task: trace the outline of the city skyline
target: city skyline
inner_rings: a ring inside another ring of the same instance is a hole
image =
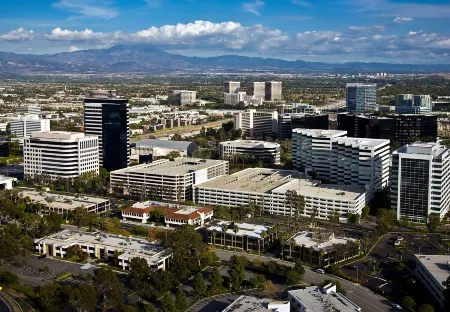
[[[150,44],[171,52],[191,56],[213,56],[229,54],[252,56],[272,57],[289,60],[300,59],[310,61],[342,62],[351,61],[370,61],[400,63],[450,63],[450,37],[443,24],[450,13],[450,5],[441,0],[400,2],[391,0],[359,1],[354,0],[309,2],[296,0],[268,1],[230,1],[226,2],[191,0],[135,0],[131,1],[59,0],[35,2],[5,0],[0,7],[0,16],[4,22],[0,27],[1,51],[20,53],[41,54],[105,48],[120,44]]]

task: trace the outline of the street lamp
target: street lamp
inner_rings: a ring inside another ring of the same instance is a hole
[[[356,267],[357,273],[357,282],[359,285],[359,270],[358,266],[354,266],[355,269]]]

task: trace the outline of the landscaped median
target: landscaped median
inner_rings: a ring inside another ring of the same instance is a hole
[[[72,273],[68,272],[64,273],[56,277],[56,280],[59,281],[63,281],[68,279],[72,277]]]

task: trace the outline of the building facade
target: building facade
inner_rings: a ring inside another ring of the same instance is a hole
[[[32,114],[37,115],[41,114],[41,108],[36,106],[21,106],[16,108],[16,112],[22,114]]]
[[[99,165],[109,171],[125,168],[129,165],[130,161],[129,122],[129,107],[128,100],[117,98],[115,91],[93,91],[84,101],[84,131],[86,135],[91,135],[98,136],[99,152]]]
[[[272,81],[267,81],[269,82],[265,82],[265,100],[268,101],[281,101],[282,99],[282,82]]]
[[[246,102],[246,97],[247,97],[245,92],[238,92],[234,93],[224,93],[224,104],[226,105],[230,105],[234,106],[240,103],[242,103]]]
[[[50,131],[50,119],[42,119],[35,115],[28,115],[30,116],[20,117],[21,118],[11,120],[10,127],[11,134],[16,136],[18,138],[23,138],[31,135],[32,132],[39,132]]]
[[[240,82],[229,81],[224,83],[224,93],[237,93],[239,92],[241,87],[240,86]]]
[[[396,97],[396,112],[403,114],[415,114],[428,113],[432,112],[432,100],[430,95],[421,95],[405,94],[401,94]]]
[[[174,102],[178,105],[183,106],[189,104],[193,104],[197,101],[196,96],[196,91],[182,90],[175,90],[174,89],[172,98]]]
[[[276,136],[278,129],[278,113],[275,111],[258,111],[254,109],[249,109],[244,112],[234,113],[234,129],[236,130],[241,129],[243,137],[251,138],[269,136]]]
[[[352,83],[347,83],[346,88],[346,104],[347,112],[358,113],[364,113],[376,111],[376,84]]]
[[[263,82],[249,82],[247,85],[247,91],[248,95],[253,96],[256,98],[265,99],[265,83]]]
[[[450,192],[450,160],[449,149],[437,143],[426,143],[419,142],[404,146],[397,150],[392,155],[391,194],[391,207],[396,210],[398,219],[404,216],[408,217],[411,222],[426,223],[430,213],[438,214],[442,220],[449,208]]]
[[[260,160],[267,164],[280,164],[280,157],[281,149],[280,144],[271,142],[258,141],[244,140],[237,140],[233,141],[226,141],[220,143],[220,157],[226,159],[234,156],[235,155],[247,155],[251,157],[253,156],[256,160]]]
[[[116,190],[136,197],[178,201],[192,200],[192,187],[194,184],[201,183],[218,176],[228,174],[228,161],[201,159],[184,158],[180,157],[175,159],[163,159],[151,163],[139,165],[111,172],[110,177],[111,187]]]
[[[44,174],[49,175],[52,179],[61,178],[75,178],[85,173],[90,173],[99,174],[99,168],[98,138],[95,136],[87,136],[82,133],[78,133],[57,131],[51,131],[47,132],[33,132],[31,136],[24,139],[24,146],[23,150],[24,158],[24,175],[31,177],[37,174],[40,175]]]

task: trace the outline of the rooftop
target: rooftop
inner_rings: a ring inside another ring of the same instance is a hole
[[[441,282],[445,280],[450,276],[450,255],[415,255],[417,261],[419,261],[438,282],[443,291],[444,287]]]
[[[347,135],[347,131],[337,130],[330,130],[310,129],[297,128],[292,130],[293,132],[318,138],[332,138]]]
[[[71,140],[71,141],[79,139],[87,138],[91,137],[94,138],[94,136],[85,136],[85,134],[81,132],[56,131],[47,131],[43,132],[37,131],[35,131],[31,133],[31,138],[50,140]]]
[[[281,170],[261,168],[249,168],[230,175],[225,175],[217,177],[197,185],[199,187],[209,188],[239,192],[272,193],[283,194],[290,190],[295,190],[299,194],[306,197],[311,197],[341,200],[354,200],[366,192],[361,186],[349,185],[321,184],[317,181],[300,178],[300,174],[296,171]]]
[[[192,142],[186,141],[161,140],[155,139],[143,139],[136,142],[137,147],[141,146],[150,147],[159,147],[171,149],[183,150],[187,150],[190,145],[196,146],[196,144]]]
[[[18,188],[19,192],[24,197],[29,197],[32,202],[40,203],[50,208],[61,208],[66,210],[75,209],[78,207],[83,206],[87,208],[93,205],[109,201],[108,199],[93,197],[82,195],[78,197],[51,193],[29,188]]]
[[[362,147],[374,147],[385,144],[389,145],[390,141],[391,140],[385,139],[378,139],[364,138],[344,137],[338,137],[340,138],[335,138],[333,142],[337,142],[340,144],[352,145],[356,145]]]
[[[333,291],[329,291],[325,292],[321,287],[315,286],[311,286],[304,289],[291,290],[287,292],[292,296],[297,298],[302,304],[306,306],[308,312],[321,312],[325,311],[336,312],[341,312],[360,311],[360,308],[353,303],[349,299],[342,295]]]
[[[208,227],[208,230],[211,231],[215,230],[218,232],[222,232],[222,226],[224,225],[228,225],[228,229],[227,229],[226,233],[233,234],[237,236],[249,236],[255,238],[261,238],[261,233],[267,231],[271,228],[267,226],[253,224],[243,223],[234,223],[223,221],[221,221],[216,225]],[[237,226],[239,230],[238,231],[237,233],[234,233],[233,229],[233,225]]]
[[[286,312],[290,311],[290,301],[273,301],[267,298],[261,298],[263,299],[243,295],[241,296],[228,306],[223,312],[282,312]]]
[[[372,86],[376,87],[377,86],[376,83],[370,84],[372,83],[348,83],[347,82],[346,87],[355,87],[368,86]]]
[[[402,147],[395,151],[394,154],[418,154],[427,155],[438,156],[442,154],[449,149],[445,146],[438,143],[432,142],[414,142],[416,143],[409,144]]]
[[[294,240],[296,245],[300,246],[304,245],[307,249],[311,247],[315,250],[319,250],[330,251],[334,245],[341,244],[345,244],[349,241],[356,241],[355,239],[349,238],[337,238],[331,233],[323,233],[324,239],[313,239],[313,233],[308,231],[303,231],[296,234],[291,238]]]
[[[134,166],[110,172],[113,176],[114,174],[137,173],[146,174],[163,175],[183,175],[191,173],[195,171],[205,169],[217,165],[224,163],[228,163],[228,161],[216,160],[179,157],[174,159],[164,159],[156,161],[151,163]]]
[[[276,143],[263,141],[249,140],[236,140],[234,141],[227,141],[220,143],[221,145],[226,146],[230,146],[248,148],[275,148],[280,147],[280,144]]]
[[[184,220],[194,220],[200,217],[200,214],[205,213],[209,213],[213,211],[211,208],[203,207],[194,207],[190,206],[176,207],[172,207],[165,205],[157,205],[143,206],[140,202],[140,205],[133,205],[133,207],[124,208],[123,212],[128,213],[142,214],[157,210],[161,210],[165,212],[165,217],[169,219]]]

